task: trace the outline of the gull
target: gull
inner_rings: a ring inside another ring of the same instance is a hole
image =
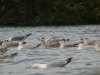
[[[83,38],[85,39],[81,39],[84,45],[94,45],[95,40],[93,40],[89,38]]]
[[[77,49],[84,49],[84,45],[83,42],[80,42],[77,47]]]
[[[30,45],[26,45],[26,42],[22,41],[21,40],[18,44],[18,50],[27,49],[34,49],[38,47],[39,45],[40,47],[40,44],[35,46]]]
[[[4,45],[8,48],[11,47],[17,47],[19,42],[20,41],[13,41],[3,40],[5,41],[1,44]]]
[[[0,47],[0,55],[1,55],[7,52],[8,48],[7,50],[7,45],[5,43],[4,41]]]
[[[62,40],[67,41],[71,40],[69,39],[64,40],[66,39],[49,39],[45,37],[44,39],[43,37],[41,41],[45,41],[45,43],[47,43],[58,42]]]
[[[45,42],[44,40],[41,40],[41,45],[39,45],[45,48],[51,48],[60,47],[60,45],[59,41],[49,41]],[[63,38],[62,41],[65,41]]]
[[[96,51],[100,51],[100,41],[96,42],[95,43],[95,49]]]
[[[67,44],[66,46],[65,41],[61,40],[63,41],[59,41],[60,45],[60,48],[73,47],[77,47],[77,49],[83,49],[84,47],[83,42],[81,42],[73,44]]]
[[[13,58],[19,54],[17,53],[13,53],[9,54],[5,53],[6,54],[0,55],[0,59],[11,58]]]
[[[0,45],[2,45],[3,41],[0,40]]]
[[[57,60],[53,62],[47,64],[37,63],[33,64],[32,67],[35,68],[42,68],[55,67],[64,67],[73,60],[72,59],[71,57],[63,60]]]
[[[65,41],[69,41],[71,39],[64,40],[66,39],[49,39],[45,37],[46,38],[42,38],[41,42],[41,46],[45,48],[57,47],[61,46],[60,45],[59,41],[63,41],[61,40]]]
[[[20,41],[24,40],[32,34],[33,33],[31,33],[21,36],[10,37],[8,40],[9,41]]]
[[[8,49],[3,47],[0,47],[0,55],[2,55],[8,51]]]

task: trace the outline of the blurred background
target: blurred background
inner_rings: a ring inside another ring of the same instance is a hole
[[[100,0],[0,0],[0,26],[26,26],[24,25],[29,26],[39,26],[43,25],[47,26],[54,25],[60,26],[64,25],[68,26],[66,25],[87,25],[92,24],[92,25],[96,24],[100,24]]]

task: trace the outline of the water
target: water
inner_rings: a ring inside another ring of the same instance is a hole
[[[65,48],[61,49],[57,48],[43,49],[45,48],[39,48],[31,50],[26,50],[18,51],[17,48],[9,48],[9,53],[13,52],[17,52],[20,53],[16,57],[12,59],[8,59],[0,60],[0,75],[93,75],[95,72],[100,71],[100,53],[95,51],[94,46],[86,46],[83,50],[79,50],[76,48]],[[30,32],[33,34],[30,37],[25,40],[29,44],[34,45],[38,43],[40,38],[46,36],[49,38],[69,38],[71,39],[69,43],[77,42],[81,40],[80,39],[85,37],[89,37],[93,39],[99,39],[100,41],[100,26],[92,25],[90,26],[77,26],[71,27],[73,26],[69,26],[55,27],[57,26],[51,27],[27,27],[23,28],[19,27],[15,28],[6,27],[4,28],[0,28],[0,40],[2,40],[6,39],[11,36],[23,35]],[[60,59],[67,58],[69,57],[73,57],[73,58],[72,62],[64,67],[60,68],[58,67],[52,68],[40,69],[36,69],[32,68],[32,64],[37,63],[48,63],[54,61],[56,59]]]

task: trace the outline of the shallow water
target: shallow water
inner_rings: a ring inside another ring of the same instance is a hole
[[[94,46],[86,46],[84,49],[80,50],[79,50],[76,48],[65,48],[61,49],[57,48],[43,49],[45,48],[39,48],[31,50],[26,50],[18,51],[17,48],[9,48],[9,53],[14,52],[18,52],[19,54],[15,58],[11,59],[0,60],[0,75],[94,75],[92,74],[96,72],[94,71],[100,71],[100,65],[99,67],[100,61],[100,52],[96,52],[94,48]],[[25,40],[28,43],[32,45],[39,43],[39,39],[42,37],[47,36],[49,38],[68,38],[72,39],[67,43],[71,43],[80,41],[80,39],[85,37],[89,37],[93,39],[99,39],[100,41],[100,26],[92,25],[90,26],[77,26],[71,27],[73,26],[69,26],[55,27],[57,26],[51,27],[30,27],[20,28],[22,27],[12,28],[8,27],[4,28],[0,28],[0,40],[8,39],[11,36],[23,35],[30,32],[33,34],[30,37]],[[32,68],[32,64],[37,63],[48,63],[54,61],[56,59],[60,59],[67,58],[69,57],[73,57],[73,58],[72,62],[67,65],[66,66],[66,67],[61,68],[57,67],[42,69],[36,69]]]

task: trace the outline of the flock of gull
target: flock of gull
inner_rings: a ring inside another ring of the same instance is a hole
[[[17,36],[11,37],[8,39],[7,39],[0,41],[0,59],[11,58],[13,58],[19,54],[17,52],[9,54],[7,53],[8,49],[8,48],[15,47],[19,50],[30,49],[35,49],[39,47],[46,48],[63,48],[72,47],[76,47],[78,49],[82,49],[86,46],[90,45],[94,46],[95,51],[100,51],[100,40],[95,40],[88,38],[80,39],[80,42],[75,43],[71,44],[66,44],[67,41],[70,41],[70,39],[51,39],[44,37],[40,39],[40,43],[36,45],[30,45],[32,46],[28,45],[30,46],[25,45],[28,43],[24,41],[26,40],[25,39],[32,35],[32,33],[27,34],[22,36]],[[31,66],[35,68],[40,68],[55,67],[63,67],[72,61],[72,57],[68,57],[70,58],[67,58],[63,60],[59,60],[55,62],[49,63],[51,64],[46,64],[36,63]]]

